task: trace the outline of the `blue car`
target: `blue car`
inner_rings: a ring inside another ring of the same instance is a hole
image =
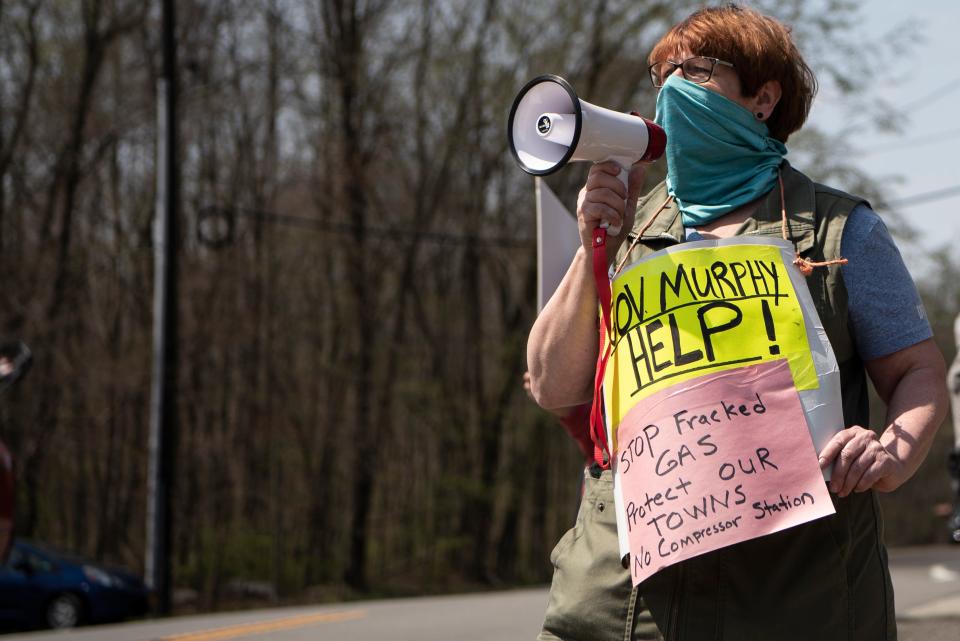
[[[102,567],[64,553],[54,551],[44,546],[17,539],[13,543],[8,560],[0,569],[0,620],[8,624],[31,627],[70,628],[81,624],[113,621],[144,615],[148,607],[148,591],[140,578],[124,570]]]

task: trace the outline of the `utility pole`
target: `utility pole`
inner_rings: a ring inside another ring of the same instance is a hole
[[[156,615],[168,615],[171,608],[171,566],[169,550],[172,527],[171,520],[171,498],[177,425],[176,388],[177,334],[177,206],[178,202],[176,49],[174,0],[161,0],[163,68],[157,87],[157,187],[154,228],[154,309],[153,360],[147,491],[147,507],[145,581],[156,597],[155,610]]]

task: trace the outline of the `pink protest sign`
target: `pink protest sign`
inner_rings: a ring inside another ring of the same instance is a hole
[[[705,375],[682,386],[659,391],[629,411],[619,426],[619,445],[615,463],[621,480],[622,501],[631,555],[631,573],[634,586],[666,566],[706,552],[792,527],[835,512],[817,461],[805,415],[786,360],[779,360]]]

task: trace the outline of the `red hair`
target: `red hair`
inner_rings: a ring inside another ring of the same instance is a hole
[[[732,63],[740,80],[742,96],[755,97],[763,84],[771,80],[779,82],[782,92],[780,100],[766,122],[773,137],[783,142],[805,122],[817,89],[816,78],[793,42],[790,28],[773,18],[735,4],[701,9],[670,29],[655,46],[648,57],[651,64],[672,59],[678,63],[681,52],[688,51],[694,55],[713,57]]]

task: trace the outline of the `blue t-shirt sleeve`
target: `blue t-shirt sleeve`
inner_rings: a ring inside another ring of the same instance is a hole
[[[841,254],[850,261],[840,268],[848,294],[849,322],[861,359],[869,360],[888,355],[932,337],[932,331],[917,289],[889,232],[880,217],[868,207],[861,204],[852,211],[845,225],[841,241]]]

